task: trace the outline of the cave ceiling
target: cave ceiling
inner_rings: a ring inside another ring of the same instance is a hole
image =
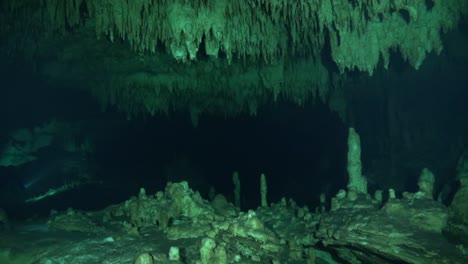
[[[368,0],[339,1],[325,0],[292,1],[270,0],[196,0],[140,0],[136,1],[114,0],[22,0],[18,1],[3,1],[1,5],[0,54],[4,63],[20,63],[36,71],[53,85],[89,90],[103,106],[114,106],[130,116],[182,110],[188,110],[195,122],[200,114],[207,112],[231,115],[243,112],[254,114],[261,105],[275,100],[280,96],[299,104],[312,99],[328,103],[340,88],[340,78],[346,78],[347,72],[356,71],[372,75],[377,67],[386,68],[392,63],[390,53],[397,52],[406,63],[418,70],[429,52],[440,53],[443,48],[442,35],[455,28],[468,12],[468,5],[466,0],[396,0],[390,1]]]

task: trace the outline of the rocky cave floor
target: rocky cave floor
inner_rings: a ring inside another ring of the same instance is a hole
[[[120,204],[112,205],[100,211],[87,212],[71,209],[61,212],[53,212],[45,219],[32,219],[22,223],[5,222],[0,235],[0,263],[48,263],[191,263],[309,263],[468,263],[468,257],[465,247],[449,241],[444,234],[447,223],[447,207],[433,200],[408,193],[401,198],[389,198],[386,202],[363,193],[352,199],[340,193],[331,199],[331,209],[319,208],[312,210],[306,207],[300,207],[292,200],[283,199],[277,203],[242,213],[222,195],[218,195],[211,201],[204,200],[198,192],[191,190],[186,182],[168,184],[164,190],[150,196],[142,188],[139,194]]]

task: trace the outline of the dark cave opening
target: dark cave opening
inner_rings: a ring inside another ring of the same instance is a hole
[[[267,176],[270,202],[277,202],[283,197],[291,198],[302,205],[316,206],[321,192],[330,194],[345,186],[346,146],[347,130],[337,115],[329,111],[325,105],[311,103],[301,107],[285,102],[279,102],[276,106],[266,107],[260,110],[257,116],[242,115],[235,118],[220,118],[216,116],[204,116],[197,127],[193,127],[186,114],[176,113],[144,120],[132,120],[125,124],[114,136],[103,141],[98,156],[100,167],[107,171],[102,173],[108,176],[111,182],[113,176],[127,182],[119,192],[126,193],[122,197],[138,193],[139,187],[145,187],[149,193],[162,189],[167,181],[187,180],[192,188],[199,191],[206,199],[211,188],[227,197],[232,202],[234,188],[232,177],[234,171],[238,171],[241,181],[243,209],[256,208],[260,203],[260,176],[263,172]]]
[[[2,173],[9,176],[2,179],[3,186],[16,186],[16,201],[14,188],[9,190],[9,197],[1,207],[12,210],[12,216],[25,217],[36,214],[45,215],[52,209],[61,210],[71,207],[78,209],[95,210],[123,201],[138,193],[140,188],[145,188],[149,195],[163,189],[168,181],[187,180],[192,188],[208,198],[210,189],[226,196],[232,203],[234,187],[232,175],[235,170],[240,174],[242,210],[253,209],[260,206],[260,176],[263,172],[268,177],[268,202],[279,202],[282,197],[292,198],[300,205],[308,205],[311,209],[318,205],[321,192],[331,195],[346,186],[346,145],[347,129],[336,113],[330,111],[326,105],[317,101],[311,101],[299,106],[283,98],[274,103],[261,107],[256,116],[245,114],[230,118],[213,115],[202,115],[198,126],[194,127],[187,112],[173,112],[152,117],[142,116],[127,121],[123,113],[115,112],[112,108],[102,112],[95,101],[86,93],[72,87],[51,88],[39,80],[26,79],[16,76],[9,87],[16,87],[10,90],[5,98],[9,102],[21,102],[21,104],[4,104],[2,113],[7,113],[3,129],[7,131],[16,128],[34,127],[53,118],[61,122],[79,123],[81,128],[80,137],[88,136],[93,139],[95,150],[90,159],[95,176],[102,184],[94,184],[65,192],[33,204],[25,204],[20,201],[25,197],[20,186],[24,185],[23,177],[30,177],[32,169],[1,168]],[[33,167],[49,171],[53,160],[61,160],[60,153],[51,151],[43,154]],[[37,192],[51,187],[53,176],[47,176],[39,182]],[[22,100],[25,91],[35,95]]]
[[[242,198],[246,209],[258,207],[260,200],[260,176],[263,172],[267,176],[270,201],[279,201],[282,197],[293,198],[300,204],[313,206],[317,204],[320,193],[332,193],[345,186],[346,142],[347,130],[336,115],[332,113],[323,104],[309,104],[303,107],[298,107],[285,101],[274,107],[261,110],[256,117],[245,115],[230,119],[211,116],[202,118],[199,126],[193,127],[185,114],[159,118],[144,121],[136,120],[130,121],[119,133],[120,139],[110,139],[102,145],[101,164],[119,164],[114,174],[127,174],[128,179],[141,179],[141,187],[154,188],[151,192],[163,188],[167,181],[188,180],[190,185],[206,197],[211,187],[228,197],[232,201],[233,186],[232,173],[237,170],[241,180]],[[113,166],[103,166],[111,169]],[[135,186],[134,192],[138,191]]]

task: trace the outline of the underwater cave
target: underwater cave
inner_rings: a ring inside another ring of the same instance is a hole
[[[372,1],[256,1],[106,1],[96,0],[38,1],[5,1],[0,4],[0,69],[2,83],[0,93],[0,263],[184,263],[189,264],[262,263],[468,263],[468,77],[468,4],[465,0],[376,3]]]

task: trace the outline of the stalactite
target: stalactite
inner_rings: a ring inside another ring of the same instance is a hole
[[[97,38],[101,41],[125,43],[131,48],[134,57],[167,52],[175,61],[199,63],[201,44],[211,59],[217,60],[221,53],[225,55],[226,68],[195,74],[189,73],[184,76],[171,77],[147,74],[116,76],[109,87],[101,86],[95,93],[111,104],[128,104],[122,108],[130,112],[151,112],[166,111],[177,104],[175,97],[183,97],[185,92],[201,96],[215,95],[210,107],[223,108],[223,102],[231,100],[238,109],[252,109],[263,100],[249,101],[248,96],[268,97],[266,91],[274,98],[284,95],[299,103],[314,96],[326,101],[329,83],[327,70],[321,61],[325,43],[330,44],[330,57],[342,73],[355,69],[372,73],[382,59],[385,67],[389,64],[389,50],[398,49],[402,55],[414,68],[418,68],[424,60],[427,53],[442,51],[441,32],[447,31],[456,26],[461,17],[468,14],[467,0],[433,0],[431,7],[427,6],[426,0],[405,0],[391,1],[371,0],[343,1],[321,0],[240,0],[236,1],[220,0],[137,0],[20,0],[2,3],[0,21],[5,22],[7,18],[13,19],[18,33],[22,29],[29,33],[17,38],[25,39],[29,50],[39,35],[29,36],[30,32],[46,35],[56,33],[66,34],[85,24],[93,27]],[[205,77],[223,73],[225,80],[214,83],[201,81],[195,85],[191,80],[200,76]],[[10,37],[14,30],[2,27],[0,35]],[[250,66],[246,68],[236,65],[230,68],[226,65],[251,63],[257,67]],[[207,109],[196,102],[190,101],[197,111]],[[249,89],[255,89],[259,93],[249,93]],[[235,75],[240,80],[235,80],[228,75]],[[158,50],[162,46],[165,51]],[[11,45],[17,46],[18,41]]]
[[[68,27],[78,25],[82,19],[80,9],[85,2],[90,19],[94,19],[96,34],[99,38],[106,36],[112,41],[116,38],[127,40],[133,49],[140,52],[154,52],[158,41],[162,42],[168,47],[178,47],[170,49],[176,59],[186,53],[191,60],[195,60],[203,35],[213,32],[209,40],[211,55],[216,56],[216,50],[222,50],[231,58],[234,53],[239,58],[253,57],[258,59],[262,57],[267,63],[273,63],[276,59],[291,55],[317,55],[316,51],[322,49],[325,28],[332,33],[333,60],[342,70],[355,68],[372,73],[379,60],[380,54],[385,55],[391,47],[400,47],[402,54],[416,69],[422,63],[427,52],[441,50],[439,31],[451,29],[460,18],[461,12],[467,12],[467,3],[462,0],[449,1],[433,0],[434,6],[429,10],[424,0],[388,1],[367,0],[353,1],[300,1],[296,2],[272,0],[240,1],[199,0],[195,1],[178,0],[174,1],[152,0],[129,1],[123,0],[41,0],[48,21],[42,21],[54,30],[64,30]],[[5,9],[9,11],[24,7],[32,2],[25,0],[6,5]],[[421,45],[421,39],[409,37],[418,35],[428,37],[429,45],[423,46],[423,51],[416,51]],[[374,55],[360,54],[361,46],[366,43],[370,44]],[[403,9],[409,13],[411,22],[406,21],[398,14]],[[392,40],[385,39],[374,41],[382,38],[382,34],[387,34]],[[286,43],[290,43],[291,47],[285,48]],[[290,25],[287,29],[282,25]]]

